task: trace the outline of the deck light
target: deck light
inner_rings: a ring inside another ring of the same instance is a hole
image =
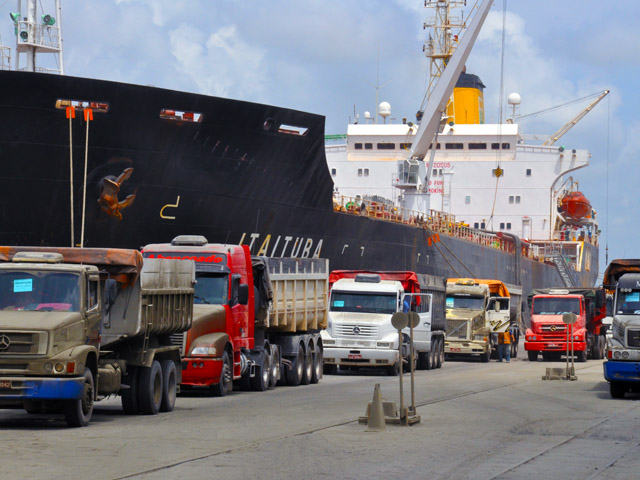
[[[53,16],[46,14],[47,15],[42,15],[42,23],[47,26],[53,26],[55,23],[55,19]]]
[[[15,23],[17,23],[20,19],[21,14],[18,12],[10,12],[9,14],[11,18],[14,22]]]

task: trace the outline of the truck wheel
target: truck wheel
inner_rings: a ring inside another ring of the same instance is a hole
[[[622,382],[610,382],[609,384],[611,397],[615,399],[620,399],[624,398],[625,394],[626,394],[627,388],[626,384]]]
[[[153,415],[158,414],[163,395],[163,383],[162,370],[159,362],[155,359],[150,367],[141,367],[139,388],[140,402],[140,413],[147,415]]]
[[[490,351],[480,354],[480,361],[483,363],[487,363],[489,360],[491,353],[491,351]]]
[[[43,409],[42,408],[42,402],[37,400],[24,400],[23,405],[23,407],[27,413],[32,414],[38,414],[42,413]]]
[[[256,391],[264,391],[268,389],[270,380],[270,357],[264,349],[260,355],[260,364],[256,366],[256,370],[254,378],[250,378],[250,382],[251,390]]]
[[[321,346],[317,345],[316,349],[313,353],[313,367],[311,379],[311,383],[314,384],[320,383],[319,382],[322,377],[323,373],[323,352]]]
[[[431,352],[418,352],[418,369],[421,370],[430,370],[431,368]],[[431,348],[433,349],[433,343]]]
[[[162,398],[160,408],[160,412],[169,412],[174,409],[177,393],[177,377],[176,366],[173,360],[164,360],[161,362],[162,378]]]
[[[580,351],[576,352],[576,358],[578,362],[583,363],[587,361],[587,350],[585,349],[584,351]]]
[[[299,346],[297,356],[292,358],[291,363],[291,367],[286,369],[286,377],[288,385],[293,386],[297,386],[301,383],[304,372],[304,354],[303,350],[301,346]]]
[[[385,368],[386,372],[388,376],[397,376],[400,372],[399,362],[397,362],[393,365],[390,365]]]
[[[438,338],[435,343],[436,343],[436,363],[434,368],[441,368],[444,361],[444,344],[441,338]]]
[[[513,341],[510,347],[511,350],[510,355],[510,356],[512,359],[517,358],[518,350],[518,343],[517,341]]]
[[[533,362],[537,361],[538,355],[538,351],[528,351],[527,350],[528,360]]]
[[[270,366],[271,364],[270,373],[269,384],[269,388],[275,388],[278,381],[281,376],[281,364],[279,351],[277,346],[273,345],[271,348]]]
[[[323,365],[323,373],[329,375],[333,375],[337,374],[337,365],[330,364],[327,364]]]
[[[93,375],[90,369],[85,368],[84,377],[84,387],[80,398],[73,400],[66,400],[64,403],[64,412],[67,423],[69,427],[83,427],[89,424],[92,414],[94,402],[94,384]]]
[[[223,363],[219,382],[216,384],[210,386],[210,391],[213,396],[220,397],[226,396],[228,392],[232,390],[233,380],[232,367],[229,355],[227,351],[224,351],[222,358],[222,363]]]
[[[138,414],[140,410],[138,390],[139,392],[138,383],[139,371],[138,367],[132,366],[128,366],[126,375],[123,376],[122,381],[123,384],[129,387],[122,390],[121,395],[121,400],[124,413],[130,415]]]
[[[313,353],[311,349],[309,343],[304,346],[304,368],[303,375],[301,381],[301,385],[310,385],[313,369]]]

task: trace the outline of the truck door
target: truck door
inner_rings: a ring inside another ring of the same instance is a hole
[[[414,341],[427,341],[430,337],[432,318],[432,294],[411,294],[412,297],[411,310],[417,312],[420,318],[420,321],[418,325],[414,330]]]
[[[231,327],[231,332],[232,338],[242,338],[248,336],[248,309],[247,305],[242,305],[238,302],[239,288],[241,281],[241,274],[233,274],[231,278],[230,293],[230,306],[233,325]]]
[[[490,326],[493,331],[503,331],[508,328],[510,321],[510,297],[491,297],[489,300],[487,310],[487,318]]]
[[[100,324],[102,315],[102,311],[100,303],[99,286],[99,275],[92,275],[87,278],[86,285],[86,298],[85,307],[87,321],[86,325],[85,336],[88,344],[99,348],[100,338]]]

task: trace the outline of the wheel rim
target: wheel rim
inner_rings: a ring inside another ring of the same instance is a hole
[[[317,378],[320,378],[322,375],[323,355],[321,351],[316,354],[316,362],[314,363],[315,371]]]
[[[299,347],[298,355],[298,359],[296,367],[297,374],[301,379],[304,370],[303,369],[304,367],[303,362],[304,364],[304,359],[302,347]]]
[[[85,382],[82,401],[81,403],[82,411],[85,416],[92,410],[93,406],[93,390],[92,386],[89,382]]]
[[[271,367],[270,364],[269,356],[265,352],[263,355],[263,365],[261,373],[262,373],[262,378],[263,384],[268,386],[269,384]]]
[[[311,378],[312,373],[313,369],[313,358],[311,350],[308,347],[305,353],[305,371],[307,378]]]

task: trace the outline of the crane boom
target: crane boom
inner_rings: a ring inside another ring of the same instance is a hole
[[[458,79],[480,30],[494,0],[484,0],[484,2],[480,5],[469,26],[458,45],[433,91],[432,95],[423,115],[423,119],[413,142],[409,158],[417,157],[423,160],[440,125],[442,114],[453,91],[454,86]]]
[[[545,141],[542,145],[550,146],[552,145],[572,128],[598,104],[611,90],[604,90],[591,104],[584,109],[573,119],[569,122],[564,125],[555,133]]]

